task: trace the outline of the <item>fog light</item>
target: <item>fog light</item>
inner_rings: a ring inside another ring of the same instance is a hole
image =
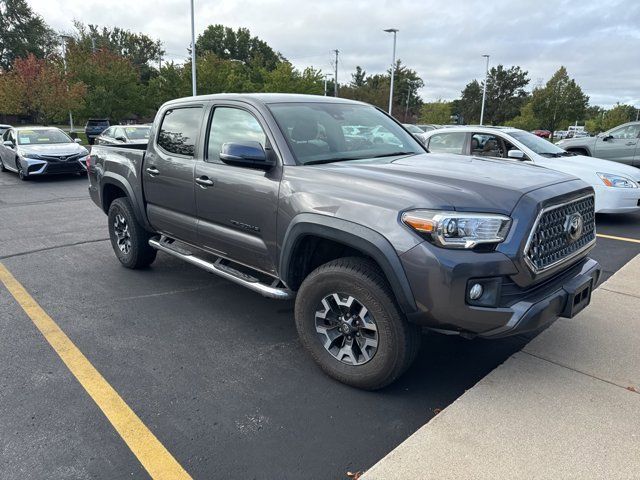
[[[481,284],[477,283],[473,285],[469,291],[469,299],[474,300],[478,300],[482,295],[484,291],[484,290]]]

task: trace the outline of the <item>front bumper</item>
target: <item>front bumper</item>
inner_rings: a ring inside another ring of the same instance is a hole
[[[82,160],[73,160],[62,162],[58,162],[22,157],[20,160],[23,170],[30,176],[34,176],[52,174],[76,173],[86,171],[86,166]]]
[[[535,330],[561,316],[570,316],[578,310],[571,311],[567,303],[574,298],[577,288],[589,284],[589,295],[578,307],[584,307],[590,298],[590,290],[596,286],[601,274],[600,266],[595,260],[585,257],[570,262],[557,269],[553,274],[527,285],[520,285],[512,280],[519,271],[511,259],[501,252],[481,252],[439,249],[425,242],[416,246],[400,257],[412,289],[419,311],[408,314],[408,319],[417,324],[439,330],[489,338],[497,338]],[[469,283],[479,279],[489,279],[497,283],[495,306],[488,307],[471,305],[467,297]]]
[[[630,213],[640,211],[640,188],[612,188],[614,187],[595,186],[596,199],[596,203],[595,207],[596,213]]]

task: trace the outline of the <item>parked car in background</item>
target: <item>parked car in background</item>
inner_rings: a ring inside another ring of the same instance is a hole
[[[102,145],[135,144],[144,144],[148,143],[151,126],[147,125],[118,125],[116,126],[111,126],[101,133],[95,140],[95,144]]]
[[[553,138],[557,140],[566,138],[568,131],[564,130],[558,130],[553,132]]]
[[[583,155],[601,158],[640,167],[640,122],[629,122],[592,137],[588,137],[565,139],[555,144],[565,150]]]
[[[64,132],[58,128],[46,127],[24,127],[16,128],[12,127],[3,133],[0,151],[0,171],[10,170],[19,174],[20,180],[26,180],[30,177],[42,175],[64,173],[86,173],[86,162],[89,151],[79,144],[79,139],[74,141]]]
[[[425,132],[441,128],[441,125],[433,124],[419,124],[421,125],[416,125]]]
[[[422,136],[424,133],[424,131],[416,125],[412,124],[403,124],[404,127],[418,140],[422,143],[424,141]]]
[[[93,145],[96,138],[105,130],[109,128],[110,124],[108,119],[89,119],[85,126],[85,132],[89,144]]]
[[[513,128],[499,127],[460,127],[453,129],[441,130],[427,133],[427,149],[431,152],[442,152],[493,158],[512,162],[521,161],[573,175],[590,184],[595,189],[595,211],[602,213],[626,213],[640,210],[640,169],[601,159],[583,156],[568,152],[546,140],[527,132]]]
[[[106,215],[111,244],[118,261],[128,269],[150,266],[159,250],[273,299],[295,299],[294,316],[301,343],[324,371],[337,380],[359,388],[378,389],[394,381],[417,357],[423,326],[466,337],[499,338],[537,329],[559,316],[572,317],[587,306],[602,271],[596,261],[587,257],[596,240],[593,189],[573,176],[528,165],[452,155],[427,155],[422,145],[387,114],[370,105],[334,97],[284,94],[225,94],[176,99],[159,108],[148,146],[94,146],[89,159],[89,192],[93,200]],[[368,126],[385,135],[371,137],[359,126]],[[356,132],[347,140],[344,127],[358,127]]]
[[[11,128],[11,125],[4,124],[0,124],[0,138],[2,137],[5,132],[6,131]]]
[[[549,130],[545,130],[538,129],[531,131],[531,133],[539,137],[544,138],[549,138],[551,137],[551,133]]]

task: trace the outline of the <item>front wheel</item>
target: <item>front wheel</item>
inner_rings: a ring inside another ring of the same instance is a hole
[[[16,159],[16,166],[19,179],[23,181],[27,181],[28,179],[28,173],[24,171],[24,169],[19,159]]]
[[[373,390],[381,388],[393,382],[411,365],[417,354],[421,340],[420,329],[415,325],[408,323],[398,306],[387,282],[377,265],[368,259],[349,257],[332,261],[319,267],[304,280],[297,295],[295,310],[296,325],[302,343],[323,371],[340,382],[359,388]]]
[[[4,172],[8,171],[5,166],[3,162],[1,155],[0,158],[0,172]]]
[[[127,198],[117,198],[111,203],[108,213],[108,224],[111,243],[116,256],[123,266],[133,269],[142,268],[150,265],[156,259],[157,251],[148,244],[149,239],[151,236],[138,221],[135,216],[132,206]]]

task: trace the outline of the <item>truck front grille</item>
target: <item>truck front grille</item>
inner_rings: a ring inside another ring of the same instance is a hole
[[[569,260],[584,251],[595,242],[595,222],[594,195],[589,195],[569,202],[545,208],[539,213],[525,248],[524,254],[526,263],[537,274]]]

